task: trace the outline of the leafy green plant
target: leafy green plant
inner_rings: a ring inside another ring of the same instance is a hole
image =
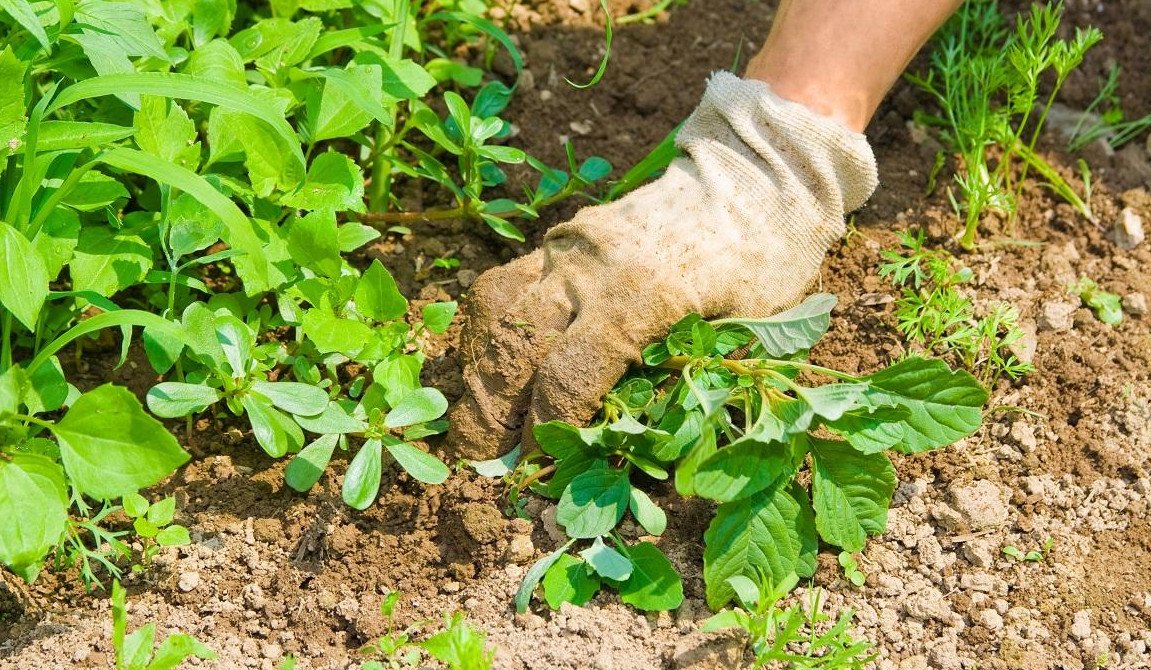
[[[118,581],[114,581],[112,587],[113,640],[116,662],[116,670],[167,670],[178,666],[191,657],[207,660],[218,658],[215,653],[192,636],[181,634],[167,636],[155,646],[156,627],[154,623],[149,623],[127,635],[127,618],[125,600],[125,591]]]
[[[781,663],[798,670],[860,670],[871,665],[877,656],[871,649],[870,643],[853,639],[847,629],[854,615],[849,609],[828,627],[831,617],[824,612],[825,603],[820,590],[812,589],[806,603],[800,602],[781,610],[778,604],[797,583],[794,575],[777,587],[765,581],[757,582],[743,575],[736,575],[729,579],[741,607],[722,610],[704,622],[702,629],[707,632],[736,628],[744,631],[747,636],[746,645],[753,658],[753,668],[764,668],[770,664]]]
[[[160,378],[146,400],[163,417],[186,417],[189,435],[196,414],[226,412],[249,422],[256,442],[272,456],[293,456],[287,482],[304,491],[318,480],[335,448],[354,450],[343,497],[360,509],[374,501],[385,459],[393,459],[419,480],[442,481],[448,470],[414,443],[443,429],[443,397],[419,383],[423,341],[449,328],[456,304],[436,302],[413,315],[390,274],[378,261],[363,269],[346,258],[386,234],[421,234],[404,225],[447,216],[486,222],[505,237],[523,239],[510,220],[534,217],[541,208],[576,194],[591,198],[612,167],[597,157],[578,162],[570,149],[568,170],[553,169],[507,143],[512,127],[502,116],[516,87],[488,75],[492,53],[506,48],[518,70],[523,60],[506,33],[483,18],[484,2],[409,3],[405,0],[245,3],[223,0],[147,3],[82,0],[55,4],[10,0],[0,9],[0,281],[0,516],[11,521],[0,527],[0,562],[31,580],[56,545],[55,566],[76,566],[87,582],[117,574],[131,553],[123,530],[114,528],[122,504],[149,554],[180,532],[154,523],[168,508],[144,510],[137,491],[165,478],[188,458],[170,434],[124,388],[75,389],[58,355],[68,346],[79,368],[86,338],[108,328],[119,329],[120,361],[137,345]],[[507,190],[504,167],[523,163],[540,173],[539,182],[518,201],[492,195]]]
[[[1056,96],[1070,74],[1081,64],[1086,52],[1103,38],[1097,28],[1076,29],[1073,39],[1056,38],[1063,12],[1062,4],[1036,3],[1017,19],[1014,31],[1007,27],[996,0],[967,1],[938,34],[927,73],[907,76],[911,82],[935,98],[940,115],[920,115],[920,121],[939,128],[944,147],[959,155],[961,167],[954,180],[961,196],[952,202],[965,221],[960,243],[965,249],[973,249],[982,215],[990,209],[1014,215],[1018,196],[1029,170],[1035,170],[1053,191],[1093,221],[1089,202],[1080,197],[1061,174],[1036,152],[1036,145]],[[1055,81],[1045,98],[1040,95],[1041,81],[1051,72]]]
[[[1019,325],[1019,313],[1015,307],[1003,302],[993,302],[984,317],[977,317],[974,303],[960,291],[974,276],[969,268],[954,269],[954,259],[945,250],[925,248],[923,231],[914,234],[906,231],[899,234],[903,251],[884,250],[878,274],[891,280],[901,293],[895,304],[897,327],[907,340],[939,355],[954,356],[962,366],[977,373],[983,382],[993,384],[1003,375],[1016,379],[1032,371],[1033,365],[1019,361],[1012,349],[1025,336]]]
[[[1080,299],[1084,305],[1092,309],[1098,319],[1104,323],[1115,327],[1122,322],[1123,318],[1121,299],[1118,295],[1104,290],[1094,281],[1084,275],[1069,287],[1069,292]]]
[[[414,642],[413,637],[429,622],[421,621],[399,631],[395,624],[395,610],[401,597],[398,592],[388,592],[381,605],[381,614],[388,622],[388,632],[361,649],[361,653],[378,658],[363,663],[363,670],[395,670],[408,667],[416,667],[425,652],[452,670],[491,670],[495,653],[486,647],[486,637],[469,626],[463,614],[458,613],[445,618],[444,629],[420,642]]]
[[[1117,92],[1121,70],[1119,64],[1113,64],[1106,78],[1101,82],[1100,91],[1084,110],[1072,130],[1067,145],[1068,151],[1077,152],[1096,140],[1104,139],[1112,149],[1117,149],[1132,141],[1151,126],[1151,113],[1137,119],[1126,120],[1121,104],[1121,100]]]
[[[170,496],[151,504],[139,492],[123,496],[123,511],[132,520],[134,533],[144,544],[142,559],[145,567],[163,546],[184,546],[192,543],[187,527],[173,523],[176,506],[175,498]]]
[[[736,596],[729,578],[739,575],[770,585],[782,584],[791,575],[808,576],[814,572],[819,540],[852,553],[862,550],[868,536],[883,532],[896,479],[887,451],[914,454],[949,445],[979,428],[987,392],[968,372],[951,370],[942,361],[911,357],[870,375],[853,375],[805,362],[806,353],[827,331],[835,296],[819,293],[792,309],[767,319],[722,319],[708,322],[693,314],[674,326],[668,338],[644,350],[644,367],[631,372],[606,398],[600,419],[586,429],[557,421],[537,425],[533,433],[540,448],[526,455],[519,466],[521,485],[558,501],[556,519],[572,540],[531,567],[515,600],[522,611],[541,580],[548,604],[585,602],[603,585],[618,590],[623,601],[645,610],[676,608],[682,598],[682,584],[672,565],[652,541],[629,546],[614,530],[628,513],[650,536],[663,534],[667,516],[641,487],[652,481],[669,481],[680,495],[705,497],[720,504],[704,537],[704,574],[708,604],[717,609]],[[833,383],[812,385],[820,377]]]
[[[860,570],[858,562],[853,555],[849,552],[844,551],[839,553],[838,562],[843,570],[845,578],[857,587],[862,587],[866,582],[866,574]]]

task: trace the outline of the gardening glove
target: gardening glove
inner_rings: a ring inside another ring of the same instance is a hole
[[[640,362],[642,347],[664,336],[679,319],[694,311],[706,318],[732,316],[765,317],[798,303],[815,279],[828,248],[844,231],[843,215],[863,205],[877,184],[876,163],[865,137],[774,94],[767,84],[717,72],[710,80],[701,103],[679,131],[676,143],[686,156],[675,160],[660,178],[616,202],[588,208],[548,232],[541,249],[481,276],[472,289],[461,345],[466,393],[452,412],[449,444],[463,457],[488,460],[509,451],[520,437],[532,446],[531,426],[554,419],[580,424],[592,419],[606,393],[631,365]]]

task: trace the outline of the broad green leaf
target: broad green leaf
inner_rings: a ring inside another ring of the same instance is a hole
[[[432,388],[420,388],[405,395],[397,405],[388,412],[384,419],[385,425],[389,428],[399,428],[434,420],[442,416],[448,408],[448,402],[439,390]]]
[[[906,408],[911,414],[899,423],[885,423],[873,429],[885,435],[898,434],[899,440],[896,449],[910,453],[916,453],[948,445],[974,432],[982,423],[982,408],[988,398],[987,392],[973,376],[962,370],[952,371],[943,361],[912,356],[866,378],[873,388],[866,394],[877,405],[898,405]]]
[[[327,277],[340,277],[343,267],[337,236],[337,221],[334,213],[326,210],[313,212],[301,218],[294,218],[288,227],[287,247],[292,259],[301,266]]]
[[[81,231],[72,261],[69,265],[74,291],[92,291],[102,296],[110,297],[124,289],[138,284],[152,266],[153,251],[141,235],[128,231],[117,231],[105,226],[88,226]]]
[[[148,623],[125,637],[118,656],[122,667],[137,670],[147,670],[149,660],[152,654],[155,634],[155,623]]]
[[[846,443],[812,438],[811,442],[813,459],[813,473],[812,490],[816,526],[822,539],[851,553],[863,550],[868,535],[880,535],[886,527],[888,510],[897,482],[894,469],[887,456],[881,453],[866,455],[858,452]]]
[[[24,235],[5,222],[0,221],[0,303],[18,320],[31,331],[36,332],[40,312],[47,298],[50,279],[42,257]]]
[[[84,212],[96,212],[117,204],[116,210],[131,196],[122,182],[96,170],[89,170],[83,174],[74,188],[64,193],[61,202],[70,208]]]
[[[558,609],[565,602],[577,606],[582,606],[592,599],[601,587],[601,581],[598,575],[590,572],[588,564],[583,560],[564,553],[549,568],[543,578],[542,582],[545,600],[552,609]]]
[[[310,309],[304,313],[302,328],[305,334],[315,345],[321,353],[329,353],[338,352],[353,358],[360,353],[375,334],[372,328],[358,321],[339,318],[324,309]]]
[[[158,501],[150,506],[147,512],[147,519],[152,523],[158,526],[166,526],[174,520],[176,499],[170,496]]]
[[[434,485],[443,483],[450,474],[449,468],[435,457],[408,443],[399,442],[385,445],[387,449],[392,456],[407,473],[421,482]]]
[[[387,322],[404,316],[408,308],[408,302],[400,292],[393,277],[378,259],[374,259],[360,278],[356,286],[355,295],[356,309],[362,315],[378,322]]]
[[[304,437],[301,429],[290,417],[273,407],[269,401],[255,394],[246,394],[241,399],[241,403],[251,424],[254,437],[267,454],[275,458],[279,458],[292,451],[297,451],[304,445]]]
[[[649,534],[657,536],[662,535],[666,529],[667,523],[666,513],[652,501],[646,493],[639,489],[632,487],[630,493],[630,511],[637,521]]]
[[[705,534],[704,571],[708,605],[716,610],[734,597],[735,591],[727,580],[734,575],[743,575],[757,582],[763,577],[775,585],[792,573],[807,576],[813,574],[818,545],[812,509],[802,488],[794,484],[790,486],[782,481],[769,490],[737,501],[720,505],[713,520]]]
[[[909,411],[902,407],[880,407],[870,412],[863,410],[847,413],[834,422],[826,422],[824,426],[842,437],[858,451],[865,454],[877,453],[893,447],[902,439],[902,430],[882,430],[883,424],[902,421],[910,415]]]
[[[224,228],[223,220],[196,198],[187,193],[181,193],[172,200],[168,210],[168,243],[173,256],[177,258],[205,249],[219,240]]]
[[[602,537],[596,537],[591,546],[581,551],[580,555],[595,572],[602,577],[615,581],[625,581],[633,574],[634,567],[631,560],[627,557],[605,544]]]
[[[760,586],[745,575],[739,574],[728,578],[727,581],[731,586],[735,593],[736,601],[742,606],[746,608],[754,608],[759,602],[761,596],[760,591]]]
[[[27,382],[24,387],[22,400],[27,407],[29,413],[34,414],[57,410],[65,404],[70,391],[70,386],[58,358],[52,357],[48,363],[40,366],[27,376]],[[10,368],[11,372],[17,368]]]
[[[513,224],[506,219],[501,217],[486,213],[481,213],[481,217],[495,232],[503,237],[523,243],[526,239],[523,233]]]
[[[694,479],[694,490],[696,495],[721,502],[729,502],[757,494],[794,475],[790,450],[786,444],[778,442],[766,443],[744,438],[716,452],[698,465]]]
[[[208,126],[209,162],[214,163],[243,158],[246,175],[252,191],[259,197],[269,198],[276,192],[294,192],[305,178],[305,164],[297,159],[296,152],[298,148],[294,143],[285,143],[284,139],[260,122],[247,115],[228,110],[217,108],[210,113]],[[264,91],[261,96],[267,98],[266,105],[273,108],[285,107],[285,102],[272,91]]]
[[[241,90],[247,87],[244,63],[239,53],[224,39],[215,39],[192,50],[186,63],[183,68],[184,73],[201,79],[230,84]]]
[[[252,351],[256,343],[256,335],[245,322],[230,314],[217,314],[215,318],[215,337],[232,372],[232,378],[242,378],[247,376],[251,370],[252,358]]]
[[[163,382],[152,387],[148,392],[146,398],[148,409],[155,415],[166,418],[184,417],[202,412],[210,406],[220,400],[220,396],[217,390],[206,385],[175,382]]]
[[[7,12],[17,23],[31,34],[46,52],[51,49],[51,44],[44,28],[31,4],[26,0],[0,0],[0,8]],[[7,47],[4,51],[11,51]]]
[[[610,173],[612,168],[611,164],[607,160],[597,156],[593,156],[585,160],[581,165],[578,171],[579,176],[590,182],[594,182],[607,177]]]
[[[0,562],[29,582],[33,581],[44,557],[63,537],[68,516],[67,510],[69,502],[63,469],[54,460],[40,455],[15,453],[0,459],[0,514],[6,521],[0,524]]]
[[[811,388],[801,387],[797,393],[811,408],[815,414],[827,420],[832,421],[838,420],[847,412],[860,407],[863,399],[864,393],[868,388],[868,384],[858,383],[836,383]]]
[[[8,154],[20,150],[23,142],[26,124],[25,105],[25,76],[27,65],[16,57],[10,46],[6,45],[0,53],[0,161],[3,161]],[[24,2],[24,0],[2,0],[6,2]],[[0,175],[4,170],[4,165],[0,162]]]
[[[109,165],[145,176],[187,192],[213,211],[224,223],[227,229],[226,241],[234,248],[245,253],[254,274],[242,278],[249,293],[253,294],[270,289],[269,272],[263,244],[253,224],[231,200],[213,187],[207,180],[193,172],[165,162],[144,152],[125,148],[115,148],[100,155],[100,160]]]
[[[314,158],[305,178],[297,191],[284,197],[281,202],[287,206],[309,210],[347,211],[360,212],[364,210],[364,180],[362,171],[347,155],[334,151],[327,151]]]
[[[601,429],[582,429],[557,420],[533,425],[533,435],[543,451],[557,459],[557,469],[548,484],[548,495],[554,498],[560,497],[575,477],[601,463],[604,456],[603,450],[594,446],[602,433]]]
[[[382,471],[382,443],[376,439],[369,439],[363,445],[349,464],[342,487],[342,500],[351,507],[358,510],[367,509],[375,500],[378,493]]]
[[[476,95],[471,106],[472,113],[479,118],[488,118],[498,116],[507,106],[513,93],[512,89],[498,80],[494,80],[484,85]]]
[[[174,101],[154,96],[142,96],[140,108],[135,114],[134,123],[136,130],[134,138],[140,149],[160,159],[186,169],[194,171],[198,168],[200,160],[200,144],[196,142],[197,134],[195,125],[184,110]]]
[[[769,355],[776,358],[790,355],[802,350],[809,349],[824,335],[830,325],[830,313],[836,303],[835,295],[822,293],[810,296],[799,305],[771,317],[760,319],[723,319],[712,321],[716,325],[730,323],[742,325],[754,334]]]
[[[677,492],[683,496],[696,496],[695,483],[695,478],[699,465],[704,462],[717,452],[717,443],[714,424],[706,421],[701,427],[701,431],[698,438],[676,465],[674,480]]]
[[[297,162],[302,165],[304,161],[294,129],[275,108],[267,104],[266,100],[246,89],[229,83],[187,74],[166,72],[137,72],[121,74],[103,75],[81,81],[62,90],[45,110],[49,113],[84,99],[124,93],[148,94],[181,99],[196,100],[255,117],[265,124],[281,137],[287,145],[295,147]]]
[[[81,0],[75,4],[74,23],[84,29],[100,35],[110,40],[129,57],[151,57],[167,62],[168,55],[161,40],[155,33],[143,8],[129,2],[116,2],[100,0]]]
[[[314,142],[352,136],[370,123],[379,114],[385,118],[381,122],[385,128],[393,125],[390,116],[395,103],[384,104],[382,93],[382,67],[375,65],[351,65],[340,75],[334,75],[330,70],[324,78],[323,85],[316,88],[305,100],[307,135]]]
[[[382,388],[385,401],[389,406],[396,406],[407,394],[420,388],[420,374],[422,362],[418,356],[411,354],[392,354],[380,362],[373,370],[372,377],[374,383]]]
[[[538,560],[527,572],[514,598],[514,603],[516,611],[521,613],[526,611],[535,588],[548,571],[567,551],[575,541],[574,538],[550,554]]]
[[[348,222],[339,226],[337,233],[338,245],[341,252],[348,253],[357,249],[380,237],[381,233],[373,227],[355,222]]]
[[[522,449],[522,445],[518,445],[506,454],[498,458],[484,461],[470,461],[469,463],[476,471],[479,475],[490,478],[501,478],[510,474],[514,471],[519,459]]]
[[[216,653],[194,637],[186,634],[172,634],[165,638],[156,649],[151,661],[146,670],[170,670],[179,666],[187,659],[194,656],[201,659],[210,660],[218,658]]]
[[[626,472],[618,469],[597,468],[583,473],[575,477],[564,491],[557,506],[557,522],[564,526],[569,536],[575,538],[595,538],[606,534],[616,527],[626,511],[630,501],[631,486]]]
[[[434,333],[442,333],[447,331],[450,326],[458,308],[457,302],[453,301],[447,302],[438,302],[425,305],[422,312],[422,317],[425,327],[430,331]]]
[[[325,434],[303,448],[289,463],[285,470],[285,483],[298,492],[307,492],[320,478],[327,467],[338,441],[339,436],[335,434]]]
[[[105,384],[80,396],[61,420],[50,428],[59,440],[64,467],[73,486],[79,491],[95,499],[106,500],[155,484],[168,476],[190,458],[164,426],[146,413],[134,395],[126,388]]]
[[[674,610],[682,604],[684,597],[682,580],[672,564],[656,546],[649,542],[643,542],[628,548],[628,556],[632,563],[633,570],[629,578],[618,586],[620,598],[623,602],[645,611],[659,611]]]
[[[257,380],[252,383],[252,390],[266,397],[274,406],[291,414],[303,416],[313,416],[324,412],[328,407],[328,396],[325,390],[311,385],[298,382],[270,382],[262,380]]]

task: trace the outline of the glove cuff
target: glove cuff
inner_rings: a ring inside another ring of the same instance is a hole
[[[878,180],[875,159],[866,137],[847,128],[834,120],[816,113],[801,104],[780,98],[766,82],[740,78],[728,72],[713,72],[699,106],[679,132],[676,144],[700,164],[716,157],[717,143],[758,164],[758,169],[779,186],[794,185],[804,188],[829,215],[841,216],[862,206],[875,190]],[[720,157],[721,168],[732,161]],[[709,172],[699,164],[701,175]]]

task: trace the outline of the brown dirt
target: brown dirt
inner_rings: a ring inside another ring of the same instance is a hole
[[[991,404],[1027,410],[990,412],[985,427],[962,444],[941,452],[896,460],[901,482],[887,533],[862,554],[867,585],[851,588],[827,559],[813,582],[828,591],[830,610],[856,609],[855,633],[876,643],[882,669],[1031,668],[1151,667],[1151,532],[1147,523],[1151,457],[1151,316],[1130,317],[1113,329],[1079,308],[1070,331],[1036,333],[1035,373],[1019,382],[1000,381]],[[491,636],[499,668],[728,668],[737,665],[738,640],[702,634],[701,536],[710,512],[705,505],[664,495],[671,522],[660,544],[684,575],[687,601],[677,613],[645,617],[603,594],[587,607],[513,615],[510,598],[531,561],[557,546],[547,523],[506,517],[500,484],[463,471],[440,487],[423,487],[402,473],[386,475],[381,500],[361,514],[339,501],[339,461],[308,496],[289,491],[282,483],[283,464],[267,460],[240,426],[201,420],[187,440],[194,462],[154,494],[177,496],[180,522],[192,529],[193,545],[161,553],[150,570],[129,580],[132,625],[154,620],[161,631],[194,633],[220,653],[219,667],[275,667],[282,654],[295,654],[302,668],[343,668],[359,662],[358,648],[386,630],[377,608],[386,590],[403,592],[397,623],[405,625],[460,609]],[[578,92],[562,82],[588,76],[603,48],[592,1],[557,0],[511,11],[531,75],[508,114],[520,130],[515,142],[552,164],[563,164],[563,139],[574,139],[579,156],[602,154],[620,168],[634,163],[695,105],[708,72],[747,57],[767,33],[772,8],[766,3],[720,0],[691,2],[653,24],[619,29],[609,74],[598,88]],[[859,231],[830,254],[822,285],[840,298],[830,335],[815,353],[819,361],[850,371],[875,369],[902,352],[890,305],[863,304],[862,294],[892,292],[876,275],[880,249],[893,247],[898,230],[920,225],[943,244],[957,225],[942,188],[923,196],[935,144],[914,142],[906,121],[926,101],[901,83],[868,129],[881,166],[881,189],[854,221]],[[979,302],[1009,300],[1034,325],[1045,302],[1066,301],[1065,283],[1084,273],[1112,292],[1151,295],[1151,242],[1126,252],[1039,187],[1030,184],[1014,231],[988,224],[981,251],[962,257],[978,277],[972,296]],[[105,596],[84,594],[72,575],[48,574],[28,590],[0,587],[0,668],[109,667],[110,617]],[[511,246],[460,222],[441,223],[374,247],[408,292],[430,298],[464,293],[476,274],[531,247],[547,227],[579,206],[570,202],[529,228],[529,245]],[[1069,2],[1071,22],[1099,24],[1107,37],[1069,84],[1063,103],[1083,107],[1111,62],[1123,65],[1123,105],[1131,118],[1151,111],[1151,75],[1141,37],[1151,29],[1151,11],[1144,1]],[[1151,222],[1151,165],[1141,139],[1113,156],[1093,155],[1094,205],[1105,230],[1128,205]],[[450,337],[432,342],[428,381],[459,394],[459,367]],[[116,373],[98,357],[77,363],[93,382],[113,377],[138,389],[147,387],[146,363],[136,358]],[[1050,536],[1055,545],[1042,562],[1016,562],[1000,553],[1005,545],[1035,550]],[[1077,184],[1072,158],[1051,143],[1046,154]],[[433,258],[451,255],[462,259],[460,270],[429,269]],[[527,512],[547,518],[544,501],[532,501]],[[994,244],[1011,238],[1035,245]]]

